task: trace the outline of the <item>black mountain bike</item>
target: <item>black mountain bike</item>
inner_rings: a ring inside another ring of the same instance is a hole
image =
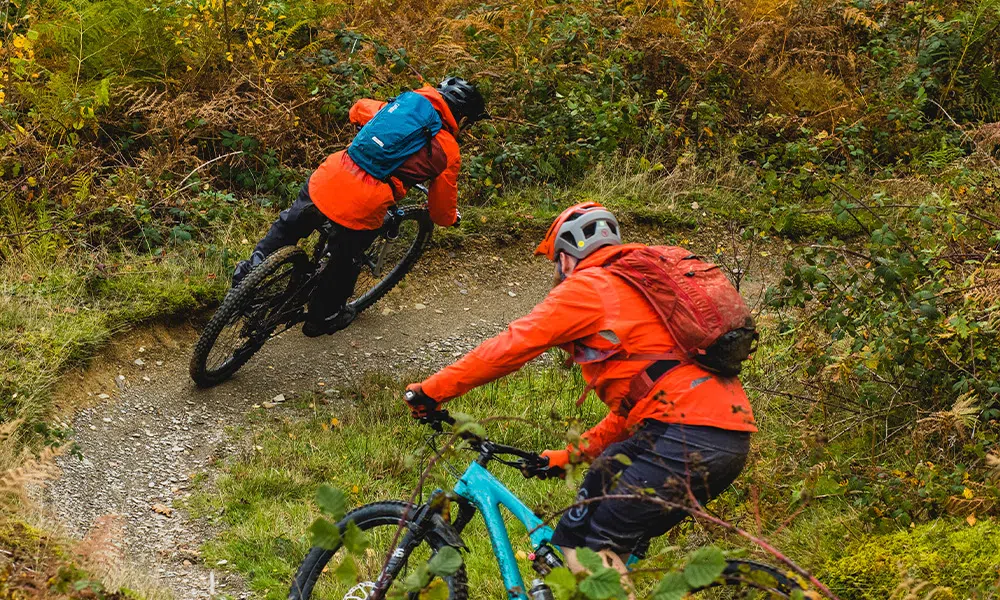
[[[345,584],[333,573],[323,576],[340,549],[312,548],[299,568],[286,600],[381,600],[389,595],[390,586],[446,546],[462,550],[466,548],[461,536],[464,529],[477,514],[482,514],[505,587],[511,600],[536,600],[553,596],[540,578],[563,564],[561,556],[551,544],[552,530],[526,505],[488,470],[489,465],[497,463],[516,468],[526,477],[546,478],[560,475],[561,469],[548,466],[548,460],[533,452],[466,433],[462,436],[477,455],[464,473],[456,473],[458,479],[452,493],[435,490],[426,504],[416,505],[398,501],[375,502],[350,511],[338,525],[342,536],[350,520],[367,534],[370,545],[358,567],[358,583]],[[804,588],[785,571],[766,564],[743,560],[728,560],[723,573],[712,582],[689,592],[692,597],[789,599]],[[529,589],[522,577],[501,507],[527,529],[534,551],[529,557],[538,576]],[[467,600],[469,593],[466,570],[464,566],[443,580],[450,600]],[[431,414],[427,421],[440,432],[442,422],[455,423],[446,410]],[[418,600],[422,594],[410,593],[407,600]]]
[[[200,387],[209,387],[225,381],[247,362],[267,341],[304,320],[309,299],[329,261],[333,238],[336,234],[331,226],[321,231],[311,259],[304,250],[294,245],[282,247],[254,268],[226,297],[206,327],[196,345],[190,365],[190,377]],[[402,280],[422,254],[431,237],[433,225],[426,207],[421,205],[390,207],[376,238],[360,258],[362,269],[354,293],[348,304],[358,314],[373,305]]]

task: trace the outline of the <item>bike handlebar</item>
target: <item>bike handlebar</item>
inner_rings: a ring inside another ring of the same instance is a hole
[[[528,451],[515,447],[495,442],[467,431],[458,434],[464,439],[476,450],[490,458],[500,455],[509,455],[517,457],[521,460],[509,462],[498,459],[501,463],[518,468],[526,478],[536,477],[542,479],[565,476],[565,470],[560,467],[549,466],[549,459],[535,452]],[[438,410],[419,420],[439,432],[443,430],[442,424],[446,423],[453,426],[457,423],[447,410]]]

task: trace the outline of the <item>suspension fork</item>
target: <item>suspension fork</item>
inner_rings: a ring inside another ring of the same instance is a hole
[[[454,498],[459,506],[459,511],[452,525],[455,530],[460,535],[464,529],[475,515],[477,511],[476,507],[469,501],[461,497]]]
[[[410,521],[406,531],[393,551],[379,575],[374,587],[368,597],[369,600],[383,600],[392,583],[399,574],[414,549],[421,544],[433,527],[433,517],[442,506],[443,494],[440,490],[432,494],[427,503],[417,508],[414,518]]]

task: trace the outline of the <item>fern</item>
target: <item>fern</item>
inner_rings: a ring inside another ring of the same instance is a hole
[[[842,15],[845,22],[849,24],[858,25],[870,31],[875,32],[881,30],[881,25],[862,11],[862,10],[852,6],[848,6],[844,8]]]
[[[93,178],[93,172],[81,173],[74,177],[71,184],[72,196],[75,200],[77,204],[84,204],[90,197],[91,189],[91,185]],[[64,206],[68,204],[65,199],[63,202]]]
[[[20,466],[6,470],[0,474],[0,496],[11,496],[25,498],[25,490],[28,485],[39,483],[51,477],[56,471],[54,460],[60,451],[51,447],[46,447],[37,457],[29,458]]]
[[[951,588],[941,586],[937,586],[929,582],[905,576],[893,592],[889,600],[933,600],[936,598],[943,600],[954,597]]]

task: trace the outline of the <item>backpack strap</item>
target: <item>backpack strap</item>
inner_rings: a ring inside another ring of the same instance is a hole
[[[613,361],[647,361],[651,363],[630,381],[629,392],[623,400],[623,406],[627,412],[640,400],[648,394],[659,380],[675,367],[691,362],[688,356],[679,350],[673,350],[664,353],[654,354],[628,354],[623,351],[606,359],[606,362]],[[577,406],[582,405],[590,391],[596,387],[592,384],[588,383],[578,399]],[[572,361],[572,357],[567,361]]]

